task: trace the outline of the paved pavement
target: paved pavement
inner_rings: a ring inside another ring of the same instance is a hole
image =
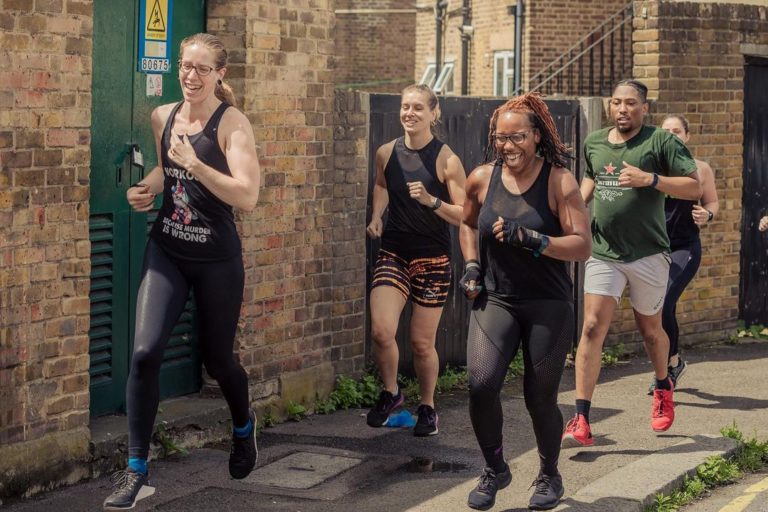
[[[467,511],[466,498],[483,465],[468,418],[466,392],[458,391],[439,397],[440,434],[432,438],[414,438],[407,429],[372,429],[365,426],[364,410],[352,410],[285,423],[266,430],[259,438],[260,451],[259,466],[245,481],[233,481],[227,474],[227,446],[213,446],[151,463],[151,480],[157,493],[138,504],[135,510],[178,511],[353,511],[366,512]],[[676,422],[668,432],[656,435],[649,427],[650,399],[645,393],[651,378],[651,367],[643,357],[603,370],[591,412],[596,443],[592,448],[562,450],[560,468],[567,491],[559,511],[642,511],[657,492],[670,489],[711,453],[728,453],[733,444],[719,436],[719,429],[735,422],[743,433],[768,440],[768,342],[689,350],[684,354],[690,366],[676,394]],[[513,471],[513,484],[499,493],[494,511],[527,511],[531,483],[537,473],[538,459],[519,379],[506,386],[503,396],[505,423],[505,452]],[[2,512],[52,511],[59,512],[98,510],[109,491],[109,478],[100,478],[18,503],[6,503]],[[561,386],[560,405],[566,419],[574,412],[574,369],[567,369]],[[708,512],[720,509],[704,508],[706,500],[688,507],[685,511]],[[758,504],[766,498],[765,491],[754,492]],[[752,507],[747,512],[764,511]]]

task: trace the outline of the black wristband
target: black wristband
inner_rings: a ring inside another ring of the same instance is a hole
[[[442,203],[441,199],[436,197],[431,207],[431,208],[433,211],[438,209],[441,207]]]
[[[143,183],[135,183],[131,185],[127,188],[141,188],[148,187],[148,185]]]

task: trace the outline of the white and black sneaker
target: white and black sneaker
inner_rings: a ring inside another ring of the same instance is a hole
[[[111,478],[114,488],[113,493],[103,502],[103,510],[125,510],[134,508],[136,502],[150,496],[155,493],[155,488],[149,486],[148,475],[135,471],[131,468],[127,468],[113,474]]]
[[[258,451],[256,443],[256,418],[254,410],[249,410],[249,417],[252,424],[252,430],[251,434],[245,437],[238,437],[233,434],[229,463],[229,471],[231,476],[236,479],[242,479],[248,476],[256,465],[258,455]]]

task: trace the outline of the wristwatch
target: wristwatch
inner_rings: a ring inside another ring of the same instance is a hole
[[[441,207],[442,203],[441,199],[437,197],[435,197],[431,207],[431,211],[432,209],[433,211],[438,209]]]
[[[713,220],[714,214],[712,211],[708,210],[706,210],[708,213],[708,218],[707,222],[709,222]]]

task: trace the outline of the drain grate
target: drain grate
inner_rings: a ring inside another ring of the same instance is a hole
[[[321,454],[309,452],[296,452],[253,471],[245,481],[250,483],[290,489],[309,489],[361,463],[362,459],[349,457]]]

